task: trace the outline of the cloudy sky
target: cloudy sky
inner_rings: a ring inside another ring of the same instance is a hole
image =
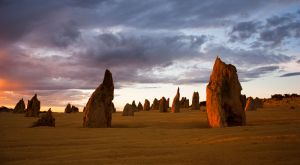
[[[54,111],[62,110],[69,102],[82,108],[85,104],[91,93],[102,81],[105,69],[111,69],[115,83],[115,97],[114,102],[120,111],[126,102],[134,100],[142,101],[146,98],[151,100],[164,96],[173,98],[179,85],[182,95],[191,98],[193,91],[200,91],[200,100],[205,100],[205,90],[214,61],[218,54],[224,62],[236,65],[243,89],[242,93],[250,96],[267,97],[275,93],[300,93],[300,2],[296,0],[273,0],[268,1],[258,0],[201,0],[149,0],[145,1],[137,0],[39,0],[0,0],[0,105],[13,106],[20,98],[29,99],[36,92],[42,103],[44,110],[48,107],[54,107]]]

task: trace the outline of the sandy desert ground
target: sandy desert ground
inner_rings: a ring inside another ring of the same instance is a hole
[[[300,107],[299,103],[286,103],[287,104],[278,104],[266,105],[265,108],[255,111],[247,112],[247,126],[239,127],[233,127],[214,129],[208,128],[206,116],[206,112],[185,110],[180,113],[160,113],[156,111],[141,112],[135,113],[135,117],[122,117],[120,112],[113,114],[113,128],[82,128],[82,113],[67,114],[61,113],[54,113],[56,120],[56,128],[47,127],[29,128],[32,122],[38,118],[27,118],[22,114],[0,113],[0,164],[114,164],[233,164],[300,164]],[[290,109],[291,104],[295,107],[294,111]]]

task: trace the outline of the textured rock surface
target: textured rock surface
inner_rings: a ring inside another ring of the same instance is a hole
[[[253,98],[252,97],[248,97],[246,103],[245,109],[243,110],[248,111],[252,111],[256,110],[256,106]]]
[[[180,101],[180,108],[189,108],[189,99],[185,98],[187,97],[182,97],[182,99]]]
[[[138,105],[137,109],[138,107],[138,111],[143,111],[143,104],[142,106],[141,102],[139,102]]]
[[[246,105],[247,101],[246,95],[241,95],[240,98],[242,104],[242,108],[245,110]]]
[[[191,104],[192,110],[200,110],[199,94],[198,92],[194,92],[192,98],[192,106]]]
[[[73,105],[71,106],[70,102],[66,107],[64,112],[67,113],[72,113],[79,112],[79,109],[75,106]]]
[[[39,119],[35,122],[33,123],[32,127],[44,126],[55,127],[55,119],[52,115],[51,107],[46,113],[42,115],[40,119]]]
[[[165,98],[166,97],[162,97],[160,100],[159,105],[159,111],[162,112],[168,112],[167,103],[166,105],[167,102]]]
[[[234,65],[223,63],[217,56],[213,69],[212,74],[211,74],[209,83],[206,89],[206,106],[208,118],[208,122],[210,127],[219,127],[234,126],[238,126],[245,125],[246,123],[245,111],[243,110],[242,105],[240,98],[242,88],[238,79],[237,71]]]
[[[40,102],[37,97],[37,94],[35,94],[32,98],[32,99],[28,101],[27,109],[26,110],[26,115],[24,116],[29,117],[37,117],[39,116],[40,108]]]
[[[254,100],[252,97],[248,97],[247,100],[246,105],[244,110],[247,111],[253,111],[257,109],[258,108],[263,108],[263,100],[256,97]]]
[[[150,101],[147,99],[145,99],[144,106],[144,111],[149,111],[150,109]]]
[[[132,103],[133,104],[131,104],[135,112],[138,112],[138,108],[134,100]]]
[[[25,113],[25,104],[23,99],[21,99],[16,105],[13,111],[13,113]]]
[[[112,105],[112,113],[115,113],[116,111],[116,109],[113,102]]]
[[[0,108],[0,112],[12,112],[13,110],[13,109],[5,107],[6,106],[1,106]]]
[[[158,110],[159,108],[159,101],[155,98],[152,105],[151,106],[151,110]]]
[[[180,97],[179,87],[177,90],[176,96],[174,97],[171,109],[172,112],[175,113],[180,112],[180,99],[179,101]]]
[[[134,116],[134,113],[135,111],[133,106],[127,103],[124,108],[123,111],[122,116]]]
[[[170,106],[169,107],[170,99],[170,98],[168,98],[166,104],[168,109]]]
[[[106,70],[102,84],[100,84],[90,97],[85,107],[85,111],[83,121],[83,127],[99,128],[100,127],[111,127],[112,113],[113,109],[113,105],[112,101],[114,97],[114,87],[112,75],[110,71]]]
[[[256,108],[263,108],[263,100],[257,97],[254,99],[254,100]]]

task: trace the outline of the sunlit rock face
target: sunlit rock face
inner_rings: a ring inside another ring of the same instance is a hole
[[[171,109],[172,112],[175,113],[180,112],[180,96],[179,87],[177,90],[176,96],[174,97]]]
[[[37,94],[35,94],[32,98],[32,99],[28,101],[27,109],[26,111],[26,115],[24,116],[29,117],[37,117],[39,116],[40,108],[40,102],[37,97]]]
[[[150,101],[147,99],[145,99],[143,110],[145,111],[149,111],[150,109]]]
[[[206,107],[207,111],[208,123],[210,127],[217,127],[238,126],[245,125],[246,123],[245,111],[243,110],[242,105],[240,98],[242,88],[238,79],[236,67],[230,64],[226,64],[217,56],[213,69],[212,74],[211,74],[209,83],[206,89]]]
[[[165,98],[166,97],[162,97],[160,100],[159,105],[159,111],[162,112],[168,112],[167,101]]]
[[[21,99],[16,105],[13,111],[13,113],[25,113],[25,104],[23,99]]]
[[[263,108],[263,100],[260,99],[256,97],[254,100],[252,97],[248,97],[247,100],[246,105],[244,110],[247,111],[254,111],[258,109],[256,108]]]
[[[134,113],[135,111],[133,106],[127,103],[124,108],[122,114],[122,116],[134,116]]]
[[[252,111],[256,110],[256,108],[254,100],[252,97],[248,97],[246,103],[245,109],[243,110],[248,111]]]
[[[198,92],[194,92],[192,98],[192,106],[191,104],[192,110],[200,110],[199,94]]]
[[[112,101],[114,97],[114,87],[112,75],[110,71],[106,69],[103,82],[98,86],[89,99],[85,107],[85,109],[83,121],[83,127],[97,128],[106,127],[111,127],[112,113],[114,107]]]

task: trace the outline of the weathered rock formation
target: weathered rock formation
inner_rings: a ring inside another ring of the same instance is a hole
[[[247,111],[254,111],[258,108],[263,108],[263,101],[260,99],[256,97],[254,100],[252,97],[248,97],[247,100],[246,105],[244,110]]]
[[[201,101],[200,104],[200,108],[201,106],[206,107],[206,101]]]
[[[168,109],[170,106],[169,107],[170,99],[170,98],[168,98],[166,104]]]
[[[245,109],[243,110],[248,111],[252,111],[256,110],[256,106],[253,98],[252,97],[248,97],[246,103]]]
[[[135,112],[138,112],[138,108],[134,100],[132,103],[133,104],[131,104],[134,109]]]
[[[134,116],[134,114],[135,110],[133,106],[127,103],[124,108],[123,111],[122,116]]]
[[[206,106],[209,126],[212,127],[240,126],[246,124],[245,112],[242,108],[242,104],[240,98],[242,88],[238,79],[237,71],[234,65],[223,63],[217,56],[213,69],[212,74],[211,74],[209,83],[206,89]]]
[[[200,110],[199,94],[198,92],[194,92],[192,98],[192,106],[191,104],[192,110]]]
[[[150,109],[150,103],[148,99],[145,99],[144,106],[144,111],[149,111]]]
[[[189,108],[189,99],[185,98],[187,97],[182,97],[182,99],[180,101],[180,108]]]
[[[263,100],[257,97],[254,99],[254,100],[256,108],[263,108]]]
[[[110,71],[106,70],[102,84],[100,84],[90,97],[85,107],[85,111],[83,121],[83,127],[97,128],[104,127],[111,127],[112,113],[113,109],[113,105],[112,101],[114,97],[114,87],[112,75]]]
[[[116,111],[116,109],[113,102],[112,105],[113,109],[112,107],[112,113],[115,113]]]
[[[140,101],[138,104],[137,110],[138,108],[138,111],[143,111],[143,106]]]
[[[13,110],[13,109],[5,107],[6,106],[1,106],[0,108],[0,112],[12,112]]]
[[[162,112],[168,112],[167,103],[166,105],[167,102],[165,98],[166,97],[162,97],[160,100],[159,105],[159,111]]]
[[[37,121],[33,123],[32,127],[44,126],[55,127],[55,119],[52,115],[52,113],[51,108],[46,112],[48,113],[43,114]]]
[[[25,104],[22,98],[16,105],[13,111],[13,113],[25,113]]]
[[[37,97],[37,94],[35,94],[30,101],[29,99],[28,102],[27,106],[26,115],[24,116],[29,117],[38,117],[40,112],[40,102]]]
[[[152,105],[151,106],[151,110],[158,110],[159,108],[159,101],[155,98]]]
[[[242,108],[245,109],[247,101],[246,95],[241,95],[240,98],[242,104]]]
[[[178,87],[176,95],[173,100],[171,111],[174,113],[180,112],[180,99],[179,101],[180,98],[179,87]]]
[[[79,110],[76,106],[72,105],[72,107],[70,103],[68,103],[66,107],[64,112],[67,113],[72,113],[79,112]]]

